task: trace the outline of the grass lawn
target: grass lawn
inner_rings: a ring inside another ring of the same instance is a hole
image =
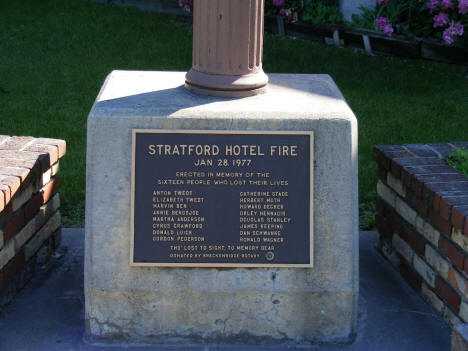
[[[174,18],[134,9],[94,3],[84,0],[30,0],[14,1],[0,0],[0,119],[0,134],[41,136],[66,139],[68,151],[61,163],[61,193],[64,224],[70,226],[83,225],[84,213],[85,180],[86,120],[94,100],[105,77],[112,69],[153,70],[188,70],[191,65],[191,34],[187,26],[177,24]],[[264,68],[266,72],[327,73],[333,77],[359,120],[359,172],[361,209],[365,215],[360,218],[363,227],[371,226],[377,171],[372,159],[372,147],[376,144],[419,143],[468,140],[468,67],[457,66],[424,61],[369,56],[346,49],[323,46],[307,42],[265,35]]]

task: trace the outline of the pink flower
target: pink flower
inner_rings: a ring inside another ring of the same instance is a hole
[[[464,14],[468,13],[468,0],[459,0],[458,7],[458,12],[463,15]]]
[[[448,14],[444,13],[440,13],[434,16],[434,22],[433,26],[434,28],[438,27],[442,27],[449,23],[449,18]]]
[[[275,6],[279,6],[283,5],[284,1],[285,0],[273,0],[273,5]]]
[[[459,23],[455,23],[452,21],[450,25],[447,29],[444,30],[443,35],[443,40],[449,45],[455,42],[457,36],[462,36],[464,32],[464,29],[463,25]]]
[[[387,24],[383,26],[382,30],[387,36],[391,36],[394,30],[391,24]]]
[[[429,8],[431,15],[435,9],[436,10],[438,5],[440,4],[439,0],[430,0],[426,5],[427,8]]]
[[[385,4],[389,2],[391,0],[377,0],[377,5],[380,6],[384,3],[385,3]]]
[[[187,12],[188,13],[192,12],[191,11],[191,9],[189,5],[187,4],[183,6],[183,11]]]
[[[459,23],[455,24],[452,22],[451,26],[454,34],[455,34],[459,36],[463,36],[464,31],[464,27],[463,25]]]
[[[391,24],[389,23],[387,18],[382,16],[380,16],[380,17],[376,19],[376,23],[380,30],[384,32],[387,36],[391,36],[394,30]]]
[[[380,18],[377,18],[375,22],[376,22],[377,26],[381,29],[386,25],[388,24],[388,19],[382,16],[378,17]]]
[[[283,8],[281,9],[280,10],[280,15],[285,16],[289,15],[288,14],[288,10],[287,10]]]
[[[450,33],[449,28],[448,28],[444,30],[443,35],[443,39],[446,43],[450,45],[451,44],[455,41],[455,36],[454,36],[451,34]]]
[[[444,9],[453,8],[454,5],[453,4],[451,1],[452,0],[442,0],[441,3],[441,8]]]

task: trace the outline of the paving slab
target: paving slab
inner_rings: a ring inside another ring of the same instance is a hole
[[[281,351],[285,350],[362,351],[414,351],[418,350],[431,351],[450,351],[450,328],[401,278],[391,265],[380,256],[374,248],[379,236],[374,232],[360,232],[360,289],[358,334],[356,339],[352,344],[344,345],[278,346],[196,345],[90,345],[84,339],[84,305],[83,282],[84,229],[63,229],[61,246],[55,256],[48,265],[42,268],[33,279],[0,314],[0,351],[35,350],[102,350],[102,351],[123,349],[131,351],[144,350],[177,351],[181,350],[206,351],[251,351],[258,350]]]

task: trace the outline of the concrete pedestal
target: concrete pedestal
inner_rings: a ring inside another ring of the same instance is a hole
[[[331,78],[326,75],[270,74],[269,93],[241,99],[214,98],[194,95],[183,88],[185,72],[144,72],[114,71],[108,77],[89,115],[87,142],[86,232],[85,271],[86,329],[90,340],[168,343],[175,342],[271,343],[347,342],[352,338],[356,329],[358,289],[358,236],[357,121]],[[243,130],[266,131],[314,131],[314,268],[178,268],[130,267],[131,157],[131,129]]]

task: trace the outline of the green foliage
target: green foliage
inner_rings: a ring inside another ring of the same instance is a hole
[[[363,6],[358,7],[361,11],[361,15],[355,14],[352,15],[352,26],[360,28],[363,28],[373,30],[378,30],[376,23],[376,11],[373,9],[368,9]]]
[[[448,156],[446,159],[446,163],[451,166],[453,167],[468,178],[468,149],[465,149],[457,148],[453,154]]]
[[[304,10],[303,19],[306,22],[310,22],[314,24],[328,23],[333,24],[343,24],[344,22],[343,16],[336,5],[329,5],[324,2],[320,1],[315,1],[308,3]]]
[[[360,203],[359,206],[359,226],[360,230],[371,230],[375,229],[375,215],[376,211],[375,206],[375,202],[370,202],[368,203]]]

